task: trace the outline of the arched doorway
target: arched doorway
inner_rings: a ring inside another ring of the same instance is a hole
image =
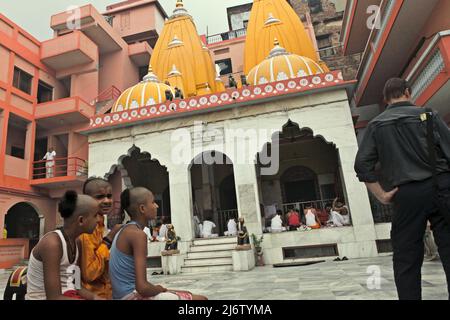
[[[232,161],[228,157],[222,153],[217,151],[206,151],[194,158],[190,166],[193,207],[192,211],[194,216],[197,216],[200,221],[209,220],[215,222],[216,228],[213,233],[216,233],[222,237],[227,229],[227,223],[229,219],[238,217],[236,194],[234,179],[234,173]]]
[[[5,226],[8,232],[8,238],[12,238],[29,239],[29,250],[30,252],[39,241],[40,229],[40,220],[39,215],[35,209],[29,203],[22,202],[15,205],[9,209],[6,215],[5,220]]]
[[[273,135],[271,142],[266,144],[261,152],[257,154],[257,162],[256,166],[260,198],[264,209],[264,217],[266,221],[266,227],[270,225],[270,220],[275,214],[277,210],[281,210],[285,213],[294,208],[302,212],[306,205],[310,203],[317,209],[324,211],[326,206],[332,203],[334,198],[338,197],[346,202],[341,176],[342,175],[339,158],[339,153],[334,144],[330,143],[320,136],[315,136],[312,130],[308,128],[300,128],[299,125],[289,120],[278,133]],[[271,164],[263,165],[261,160],[264,155],[271,155],[272,149],[279,153],[279,157],[274,157],[279,160],[278,172],[274,174],[264,174],[263,168],[272,166]],[[272,147],[276,143],[278,147]],[[326,219],[326,213],[323,218]]]
[[[170,193],[169,184],[169,175],[166,167],[162,166],[158,160],[152,158],[151,154],[147,152],[142,152],[138,147],[134,146],[129,150],[128,155],[120,159],[121,167],[127,173],[127,177],[121,177],[124,179],[126,187],[144,187],[152,191],[155,197],[155,200],[159,207],[158,212],[158,218],[165,217],[171,219]]]

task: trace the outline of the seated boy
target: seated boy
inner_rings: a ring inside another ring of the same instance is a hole
[[[27,275],[27,300],[79,300],[84,299],[88,300],[101,299],[96,295],[89,291],[81,288],[80,262],[79,260],[80,256],[76,240],[81,234],[86,233],[90,234],[95,230],[97,223],[97,216],[98,206],[96,201],[90,197],[85,195],[78,196],[76,192],[72,191],[68,191],[60,202],[58,206],[59,211],[64,220],[64,226],[60,229],[48,233],[43,237],[32,251],[30,257]]]
[[[123,226],[115,237],[111,248],[110,257],[110,275],[113,292],[113,299],[118,300],[206,300],[206,297],[195,295],[189,292],[173,290],[169,290],[158,285],[154,285],[148,282],[147,277],[147,237],[143,231],[144,226],[151,220],[155,218],[159,206],[155,203],[153,193],[144,188],[126,189],[121,196],[121,207],[130,215],[131,220],[127,225]]]
[[[311,228],[312,229],[319,229],[321,228],[321,224],[319,219],[317,213],[316,209],[312,207],[312,204],[308,204],[304,210],[304,213],[306,221],[306,226]]]

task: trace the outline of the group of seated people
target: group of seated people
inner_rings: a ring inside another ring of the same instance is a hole
[[[314,208],[312,204],[306,204],[302,214],[296,209],[291,209],[285,214],[280,210],[278,210],[275,216],[271,218],[270,227],[266,228],[266,231],[273,233],[277,233],[287,231],[308,231],[314,229],[319,229],[325,227],[339,227],[348,226],[351,224],[349,211],[347,206],[336,197],[332,205],[328,204],[326,205],[324,210]]]
[[[89,178],[83,188],[83,194],[78,194],[74,191],[67,191],[59,203],[58,209],[63,219],[63,227],[46,234],[31,251],[26,280],[26,300],[198,300],[205,300],[206,297],[193,294],[189,292],[171,289],[149,283],[147,276],[147,248],[148,238],[144,230],[151,220],[156,218],[158,206],[152,192],[145,188],[134,188],[125,190],[120,196],[121,208],[132,219],[127,224],[114,226],[111,231],[105,227],[104,218],[112,213],[113,196],[111,184],[106,180],[99,178]]]
[[[149,241],[154,242],[165,242],[167,238],[168,225],[172,224],[171,223],[171,219],[168,217],[163,216],[156,219],[155,219],[149,223],[149,226],[144,227],[144,232],[145,232]]]
[[[205,219],[201,222],[198,216],[194,216],[193,219],[195,234],[196,238],[215,238],[219,236],[217,233],[214,233],[214,229],[216,228],[216,224],[212,221],[213,219],[209,216],[205,217]]]

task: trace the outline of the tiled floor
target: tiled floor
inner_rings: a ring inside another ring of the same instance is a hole
[[[188,290],[198,294],[202,294],[213,300],[229,299],[248,300],[266,299],[271,300],[367,300],[397,300],[397,294],[393,276],[391,256],[375,258],[352,260],[345,262],[328,262],[302,267],[274,268],[270,266],[257,268],[249,272],[239,273],[233,272],[198,275],[150,276],[151,281],[156,284],[160,284],[169,288]],[[425,262],[423,269],[423,298],[427,300],[448,300],[446,281],[441,262],[436,262]],[[373,269],[380,274],[379,288],[371,289],[367,286],[375,283],[370,277],[374,274]]]
[[[156,276],[149,275],[150,281],[155,284],[160,284],[169,288],[188,290],[194,293],[206,295],[209,299],[216,300],[228,299],[233,300],[256,300],[261,299],[276,300],[394,300],[398,297],[393,279],[392,256],[353,260],[343,262],[328,262],[302,267],[274,268],[270,266],[256,268],[249,272],[232,272],[196,275]],[[423,298],[427,300],[444,300],[448,299],[445,276],[440,261],[424,262],[423,273]],[[0,300],[3,296],[3,291],[9,274],[0,274]],[[375,278],[369,278],[374,274],[374,270],[380,274],[379,288],[369,289],[368,284],[376,284]]]

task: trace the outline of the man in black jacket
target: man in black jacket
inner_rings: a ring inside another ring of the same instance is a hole
[[[411,88],[405,80],[394,78],[387,82],[384,91],[385,100],[389,105],[385,111],[370,122],[368,126],[356,158],[355,170],[360,181],[365,183],[369,189],[382,204],[394,203],[395,212],[392,223],[391,237],[394,254],[393,260],[395,281],[400,300],[418,300],[422,299],[421,280],[421,269],[424,257],[424,236],[428,221],[430,221],[449,285],[450,281],[450,226],[445,214],[450,215],[449,210],[439,210],[435,195],[437,191],[433,182],[433,169],[430,163],[427,135],[427,123],[426,110],[411,104]],[[439,188],[444,193],[450,193],[450,130],[440,116],[433,113],[436,156],[436,170]],[[378,164],[381,172],[380,181],[374,169]]]

